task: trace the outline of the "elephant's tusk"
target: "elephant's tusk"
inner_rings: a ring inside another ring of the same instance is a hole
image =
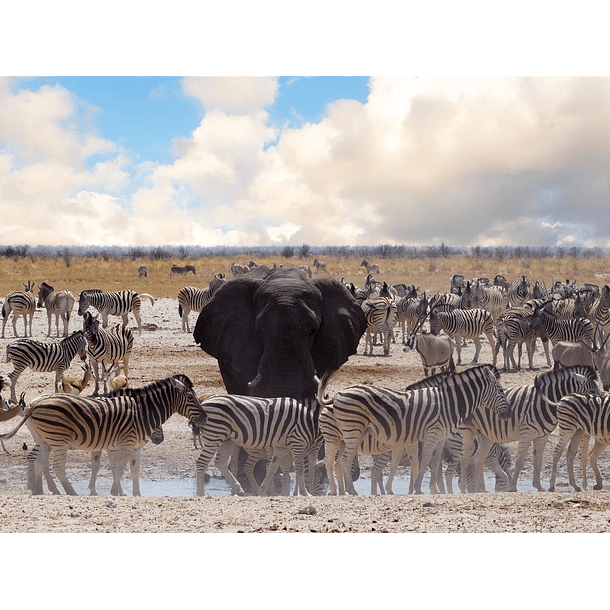
[[[262,378],[262,377],[261,373],[258,373],[255,378],[248,383],[248,386],[252,388],[258,386]]]

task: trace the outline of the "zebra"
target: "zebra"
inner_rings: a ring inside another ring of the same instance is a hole
[[[51,328],[52,316],[55,315],[57,337],[59,337],[59,319],[61,318],[63,322],[63,337],[68,336],[69,323],[71,314],[75,301],[73,294],[67,290],[63,290],[55,292],[53,287],[44,281],[43,283],[39,285],[38,300],[37,306],[40,307],[44,306],[47,310],[48,322],[48,328],[47,337],[51,336]]]
[[[33,293],[34,282],[29,281],[23,283],[24,291],[10,291],[8,294],[2,307],[2,315],[3,319],[2,330],[2,338],[5,338],[5,325],[12,310],[14,314],[12,323],[13,327],[14,337],[18,337],[16,326],[17,320],[19,316],[23,316],[24,326],[24,337],[28,337],[28,325],[29,327],[29,336],[32,337],[32,326],[33,316],[36,309],[36,300]]]
[[[109,329],[99,328],[99,319],[93,317],[91,313],[87,311],[83,314],[83,330],[87,343],[87,353],[90,362],[92,373],[95,379],[95,388],[93,396],[98,396],[100,381],[99,365],[102,363],[103,373],[109,372],[113,366],[118,369],[122,365],[124,376],[128,378],[128,367],[133,347],[134,339],[132,331],[124,325],[116,325]],[[103,374],[104,391],[106,395],[108,388],[108,381],[109,375]]]
[[[507,299],[509,307],[521,307],[530,297],[530,279],[525,276],[520,276],[522,277],[511,282],[507,289]]]
[[[335,420],[345,447],[342,458],[343,472],[350,472],[353,460],[363,439],[368,432],[381,443],[391,448],[392,456],[386,491],[392,494],[392,482],[404,451],[422,441],[421,460],[411,460],[414,493],[421,493],[422,478],[439,444],[451,436],[463,421],[472,415],[480,406],[497,411],[502,418],[510,417],[510,407],[498,379],[499,375],[491,365],[480,365],[458,373],[441,373],[442,377],[436,386],[415,390],[397,391],[370,385],[357,385],[338,392],[330,399],[323,398],[323,391],[329,376],[324,374],[318,390],[318,400],[325,406],[332,404]],[[345,481],[348,493],[357,495],[349,478]]]
[[[600,296],[596,300],[589,315],[589,319],[595,324],[596,332],[600,335],[595,339],[602,343],[609,334],[610,336],[610,289],[607,284],[601,289]]]
[[[65,371],[69,368],[72,361],[77,354],[84,360],[86,347],[83,331],[78,330],[58,342],[40,342],[30,338],[20,339],[8,345],[6,351],[7,362],[12,362],[14,369],[8,374],[11,381],[11,399],[16,402],[16,393],[15,388],[17,380],[27,367],[37,372],[56,372],[55,392],[62,392],[61,380]]]
[[[142,264],[138,268],[138,277],[141,278],[147,278],[148,276],[148,268],[147,266]]]
[[[188,318],[190,311],[200,312],[207,303],[211,300],[216,291],[226,280],[225,274],[214,274],[213,278],[209,284],[208,288],[202,289],[191,286],[187,286],[180,289],[177,296],[178,300],[178,312],[182,322],[182,331],[191,333]]]
[[[244,274],[249,272],[250,271],[250,267],[237,263],[233,263],[231,266],[231,271],[234,277],[237,277]]]
[[[185,275],[189,272],[196,276],[196,270],[195,266],[191,265],[181,266],[176,266],[174,263],[170,269],[170,275]]]
[[[319,273],[320,271],[321,270],[326,272],[326,263],[315,258],[313,262],[313,264],[316,269],[316,273]]]
[[[320,405],[315,399],[301,402],[291,398],[263,398],[232,395],[216,395],[200,403],[207,417],[207,423],[198,431],[204,447],[196,462],[197,482],[197,496],[205,496],[204,476],[211,459],[227,439],[243,448],[248,452],[265,451],[277,447],[284,447],[288,449],[295,465],[297,484],[302,495],[310,495],[306,482],[311,486],[307,456],[312,447],[317,445],[321,439],[318,423]],[[226,465],[226,460],[223,455],[218,467],[231,486],[233,495],[245,495],[241,485]],[[248,469],[253,468],[258,457],[249,460]],[[267,478],[262,484],[263,490],[268,482]],[[259,489],[254,488],[252,493],[258,493]]]
[[[567,461],[569,481],[575,491],[581,491],[575,480],[573,464],[574,458],[579,445],[584,453],[581,457],[581,463],[584,489],[587,489],[586,462],[588,458],[596,477],[595,490],[601,490],[603,486],[602,476],[597,463],[599,457],[610,443],[610,395],[593,395],[582,393],[573,393],[561,398],[556,405],[559,439],[554,451],[549,491],[555,491],[555,486],[558,462],[569,441],[570,445],[567,454]],[[595,442],[593,449],[587,457],[588,437],[594,438]],[[581,440],[587,441],[581,445]]]
[[[378,274],[380,273],[379,266],[378,264],[371,264],[365,259],[364,258],[360,265],[365,267],[368,275],[373,274],[373,273]]]
[[[500,315],[506,308],[507,304],[505,294],[500,288],[494,286],[484,287],[477,279],[473,292],[473,306],[483,308],[491,313],[496,327]]]
[[[402,339],[403,345],[406,341],[406,337],[419,322],[426,319],[428,311],[428,306],[429,302],[426,293],[419,296],[412,297],[408,294],[400,298],[395,302],[396,310],[396,321],[402,326]]]
[[[385,281],[380,292],[376,297],[366,299],[361,305],[367,321],[367,327],[365,341],[365,354],[368,348],[368,355],[372,355],[373,351],[373,333],[380,332],[383,344],[384,355],[390,355],[390,344],[393,334],[393,329],[396,317],[397,309],[393,299],[389,292],[387,283]]]
[[[518,441],[519,445],[514,468],[510,480],[509,491],[517,492],[517,482],[526,459],[530,444],[534,446],[534,471],[532,485],[540,491],[544,491],[540,481],[544,450],[549,436],[557,426],[557,414],[554,404],[563,396],[572,392],[583,392],[599,394],[598,375],[593,367],[585,366],[573,366],[537,375],[533,384],[514,387],[506,390],[506,397],[511,406],[512,416],[508,419],[502,421],[491,412],[480,410],[474,413],[469,423],[462,424],[461,432],[464,439],[465,455],[470,455],[469,450],[477,433],[481,438],[479,448],[474,458],[474,462],[477,484],[475,491],[486,491],[482,474],[482,465],[493,442],[506,443]],[[471,458],[467,458],[465,463],[471,463]]]
[[[497,354],[493,331],[493,317],[487,310],[465,310],[457,309],[451,312],[442,312],[432,309],[430,313],[430,331],[437,336],[442,330],[455,341],[458,356],[457,365],[461,364],[462,339],[471,339],[475,344],[475,353],[471,364],[477,364],[481,347],[480,335],[485,334],[492,348],[493,360],[493,366],[496,367]]]
[[[546,310],[546,306],[551,301],[547,301],[541,306],[535,306],[530,323],[531,327],[535,330],[545,334],[552,343],[554,344],[560,341],[575,342],[581,341],[586,345],[591,348],[593,347],[594,335],[594,330],[592,322],[587,318],[580,318],[564,320],[558,319]]]
[[[140,449],[151,436],[170,416],[176,413],[185,417],[196,427],[205,426],[206,416],[198,400],[191,381],[186,375],[175,375],[135,389],[125,388],[105,397],[92,398],[65,394],[45,395],[33,401],[26,410],[24,418],[11,430],[0,436],[2,440],[10,438],[26,423],[39,449],[28,471],[29,486],[34,496],[42,493],[42,473],[52,451],[53,470],[68,495],[77,495],[66,476],[65,468],[68,448],[92,452],[112,450],[113,478],[112,495],[124,495],[120,482],[128,460],[134,450]],[[133,495],[139,495],[139,474],[134,472]]]
[[[154,297],[146,293],[140,294],[132,290],[124,290],[116,292],[110,291],[104,291],[92,289],[81,292],[79,298],[78,315],[83,316],[87,309],[91,306],[97,309],[100,313],[102,317],[102,325],[105,329],[108,325],[108,316],[111,315],[121,317],[125,326],[128,324],[128,313],[132,312],[137,322],[140,336],[142,332],[142,328],[140,315],[141,299],[146,297],[150,302],[153,307],[155,303]]]

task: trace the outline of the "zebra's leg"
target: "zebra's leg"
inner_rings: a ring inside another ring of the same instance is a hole
[[[122,488],[121,481],[123,475],[130,457],[132,449],[121,448],[114,450],[107,451],[113,476],[113,482],[110,493],[114,496],[126,496],[126,494]]]
[[[577,485],[574,473],[574,459],[584,432],[583,430],[577,430],[573,436],[568,447],[567,454],[567,461],[569,481],[575,491],[582,491],[581,487]]]
[[[345,489],[349,495],[358,495],[353,485],[353,481],[351,479],[352,465],[358,451],[364,433],[358,439],[351,438],[345,442],[345,448],[341,457],[342,461],[342,471],[343,469],[342,477],[345,484]]]
[[[102,451],[91,452],[91,476],[89,485],[90,495],[93,496],[97,496],[96,485],[96,481],[100,466]]]
[[[443,477],[442,462],[442,450],[443,444],[440,442],[432,457],[430,468],[431,468],[430,487],[430,492],[436,494],[438,493],[445,494],[445,489]]]
[[[393,485],[393,480],[397,472],[400,461],[404,452],[404,448],[400,446],[393,446],[391,453],[390,466],[388,476],[386,482],[386,494],[393,494],[392,483]]]
[[[582,486],[584,490],[588,490],[587,469],[587,464],[589,457],[589,450],[588,452],[590,436],[588,434],[584,434],[581,440],[580,445],[580,461],[582,477]]]
[[[532,485],[539,491],[545,491],[541,483],[541,473],[545,447],[546,447],[548,436],[533,439],[533,457],[534,469]]]
[[[467,484],[467,471],[469,464],[474,467],[473,460],[473,448],[477,432],[467,427],[460,428],[460,432],[462,439],[462,454],[460,458],[460,470],[459,485],[461,493],[465,493],[468,491]],[[485,489],[484,478],[481,471],[480,481],[479,476],[475,468],[475,483],[478,489],[480,488]]]
[[[244,464],[244,471],[250,485],[250,490],[253,495],[261,495],[261,491],[254,475],[254,468],[261,458],[258,453],[247,451],[248,456]],[[262,459],[266,459],[268,456],[268,452],[264,452]],[[276,465],[273,470],[274,474],[279,465]]]
[[[593,489],[595,490],[599,490],[603,489],[603,481],[602,477],[597,461],[599,457],[604,451],[608,446],[600,440],[596,440],[593,448],[591,452],[589,457],[590,463],[595,475],[596,479],[596,483]]]
[[[296,474],[296,483],[300,495],[310,496],[312,495],[307,488],[305,481],[308,476],[309,464],[306,458],[307,451],[305,446],[300,443],[291,447],[292,460],[294,462]]]
[[[488,456],[493,443],[493,441],[483,435],[479,435],[479,443],[475,454],[469,461],[472,463],[474,472],[474,481],[475,489],[470,491],[483,493],[487,492],[484,476],[484,465]],[[472,456],[472,448],[468,450]],[[466,485],[468,487],[467,482]]]
[[[330,491],[330,495],[337,495],[337,487],[334,474],[335,464],[336,463],[338,468],[342,460],[338,456],[338,445],[333,442],[325,441],[325,464]],[[339,476],[337,471],[339,483],[339,492],[342,496],[345,493],[343,480]]]
[[[461,365],[461,358],[462,340],[462,336],[460,335],[453,335],[452,338],[454,339],[455,343],[456,350],[458,358],[457,359],[456,365]]]
[[[140,336],[142,333],[142,329],[140,312],[139,308],[134,307],[132,311],[133,314],[137,322],[138,327]],[[125,321],[124,324],[127,328],[127,321]],[[125,320],[127,317],[127,315],[125,315]]]
[[[132,481],[132,494],[135,498],[135,496],[141,496],[140,487],[140,479],[141,457],[141,452],[142,448],[140,447],[133,450],[130,463],[130,469]]]
[[[529,446],[533,439],[530,435],[520,435],[519,439],[518,450],[513,471],[510,482],[509,489],[510,492],[517,492],[517,484],[520,473],[524,466],[529,448]]]
[[[478,359],[481,349],[481,342],[479,336],[473,337],[473,341],[475,345],[475,352],[472,362],[471,360],[471,364],[476,364],[478,363]],[[495,346],[495,342],[491,345]],[[494,359],[494,367],[496,363]]]
[[[495,491],[503,491],[507,490],[510,482],[509,476],[507,474],[502,468],[497,458],[494,455],[493,457],[489,455],[485,462],[485,466],[494,472],[496,478],[495,485]]]
[[[228,467],[228,459],[233,447],[226,443],[222,443],[218,448],[218,455],[216,461],[216,465],[229,484],[231,485],[232,495],[245,496],[245,493],[240,483],[232,473]],[[198,495],[203,495],[203,493],[199,493],[200,486],[199,484],[200,472],[199,461],[206,451],[205,448],[197,461],[198,493]],[[201,475],[201,479],[203,479],[203,472]],[[200,487],[203,489],[203,482]]]
[[[53,469],[67,495],[78,495],[67,478],[65,470],[66,466],[67,454],[68,448],[65,446],[61,448],[53,451],[52,455],[53,459]]]
[[[436,451],[437,447],[440,443],[436,436],[432,436],[424,439],[419,466],[419,471],[414,483],[414,494],[423,494],[421,488],[423,478],[431,462],[433,456]]]
[[[557,466],[560,458],[567,444],[571,439],[573,432],[565,432],[563,430],[559,438],[558,443],[554,450],[552,467],[550,479],[549,492],[555,492],[555,486],[557,470]]]
[[[386,492],[383,483],[383,468],[386,466],[390,459],[390,454],[388,453],[373,455],[373,467],[371,471],[371,495],[377,495],[378,489],[380,494],[385,495]]]

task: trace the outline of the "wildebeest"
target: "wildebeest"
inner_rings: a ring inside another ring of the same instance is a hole
[[[170,275],[185,275],[189,272],[192,272],[193,275],[196,275],[196,268],[192,265],[187,265],[182,267],[174,265],[173,264],[170,270]]]

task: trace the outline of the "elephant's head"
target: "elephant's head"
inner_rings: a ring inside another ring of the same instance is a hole
[[[361,308],[349,292],[339,281],[327,276],[312,281],[302,270],[274,268],[261,278],[253,277],[249,274],[234,279],[221,286],[199,315],[193,335],[195,340],[205,352],[216,358],[228,393],[266,397],[285,396],[301,399],[315,397],[317,387],[314,377],[339,368],[357,349],[359,340],[366,328],[366,321]]]

